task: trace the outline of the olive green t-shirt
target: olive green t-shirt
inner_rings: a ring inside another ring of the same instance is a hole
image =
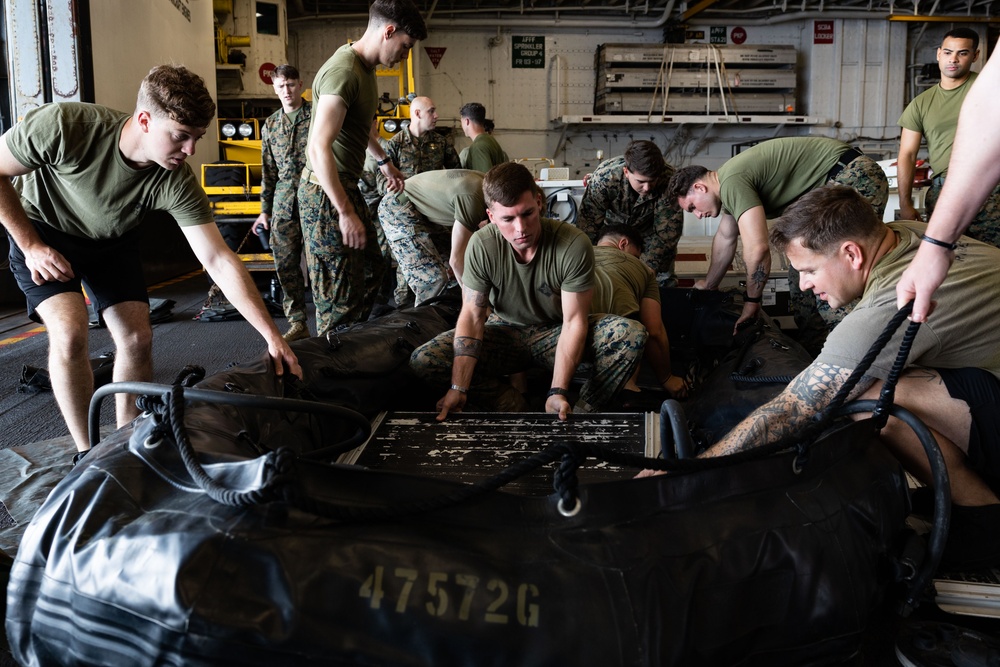
[[[966,95],[977,77],[976,73],[972,72],[967,80],[960,86],[951,90],[944,90],[940,85],[936,85],[925,91],[912,100],[899,119],[898,124],[902,127],[921,134],[927,142],[929,161],[936,177],[946,174],[949,163],[960,111]]]
[[[850,146],[838,140],[822,137],[789,137],[768,140],[756,145],[725,162],[717,171],[720,184],[720,196],[723,208],[737,220],[748,210],[757,206],[763,206],[768,219],[779,216],[787,206],[803,194],[826,183],[828,173],[841,156]]]
[[[170,171],[158,165],[136,168],[127,163],[118,145],[122,128],[131,115],[98,105],[68,102],[43,105],[30,111],[4,135],[8,148],[19,163],[34,171],[13,180],[28,217],[75,236],[93,239],[115,238],[138,226],[150,211],[166,211],[183,227],[211,223],[213,219],[208,199],[188,163]]]
[[[340,48],[321,66],[314,80],[312,87],[314,103],[325,95],[336,95],[342,98],[348,109],[340,131],[332,147],[336,161],[339,179],[345,185],[355,188],[362,173],[373,120],[378,110],[378,87],[374,68],[367,68],[348,43]],[[314,122],[310,127],[310,140],[318,124]],[[306,167],[312,171],[313,166],[307,156]]]
[[[995,269],[1000,263],[1000,250],[962,235],[955,253],[955,260],[943,283],[935,293],[936,306],[931,317],[919,327],[906,364],[933,368],[982,368],[1000,379],[1000,300],[994,297],[1000,290],[1000,273]],[[859,302],[841,323],[831,331],[816,361],[850,369],[855,368],[896,311],[896,285],[902,273],[910,264],[921,242],[920,237],[926,230],[926,224],[918,222],[895,222],[888,225],[898,236],[898,244],[878,261],[872,269]],[[883,380],[887,378],[906,327],[905,322],[866,374]]]
[[[508,323],[521,326],[561,324],[563,319],[561,292],[583,292],[593,287],[594,261],[593,247],[585,234],[568,223],[542,218],[539,246],[531,262],[519,263],[510,244],[506,241],[495,224],[490,224],[473,234],[466,252],[463,282],[470,289],[488,294],[496,315]]]
[[[462,168],[473,170],[487,172],[494,166],[508,161],[508,157],[494,137],[487,133],[482,133],[475,138],[470,146],[461,153]]]
[[[629,317],[639,313],[641,301],[645,298],[652,298],[659,304],[660,298],[659,286],[653,271],[640,260],[616,247],[599,245],[594,248],[595,268],[594,293],[590,309],[592,313],[607,313],[625,317]]]
[[[487,218],[482,188],[483,176],[481,172],[462,169],[444,169],[424,172],[412,176],[405,181],[405,189],[401,196],[405,196],[429,222],[446,227],[452,227],[456,221],[473,232],[477,231],[480,223]]]

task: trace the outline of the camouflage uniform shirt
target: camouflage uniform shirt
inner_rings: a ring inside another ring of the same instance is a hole
[[[262,163],[261,212],[273,216],[277,208],[289,208],[287,213],[278,212],[279,216],[288,217],[295,198],[305,161],[309,126],[311,118],[311,102],[305,101],[291,121],[281,108],[266,119],[262,133]]]
[[[461,166],[458,154],[451,140],[435,131],[429,130],[417,137],[411,134],[408,128],[404,128],[387,141],[385,147],[386,155],[403,175],[406,178],[428,171],[457,168]],[[375,170],[378,191],[381,196],[386,195],[387,181],[380,171]]]
[[[630,185],[624,173],[625,158],[621,156],[603,161],[589,178],[576,224],[595,243],[603,226],[617,224],[626,225],[638,231],[643,238],[644,248],[641,259],[658,273],[672,273],[677,247],[683,228],[683,212],[665,193],[665,185],[675,170],[669,165],[661,180],[660,186],[645,197],[640,196]]]

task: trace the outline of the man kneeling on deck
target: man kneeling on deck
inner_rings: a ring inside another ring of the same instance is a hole
[[[648,335],[644,356],[658,380],[659,385],[673,398],[684,398],[688,389],[685,379],[672,373],[668,335],[663,323],[659,285],[655,272],[640,260],[643,249],[642,237],[634,229],[624,225],[609,225],[601,229],[595,247],[595,286],[591,313],[608,313],[638,320],[646,328]],[[628,391],[638,392],[639,388],[634,376],[624,388]]]
[[[947,461],[952,500],[951,527],[943,559],[945,567],[976,568],[1000,564],[1000,499],[995,492],[1000,467],[1000,302],[994,297],[1000,290],[1000,250],[963,236],[954,247],[925,236],[926,225],[918,222],[880,223],[869,204],[855,191],[843,186],[826,186],[806,194],[779,218],[770,232],[770,240],[800,273],[801,285],[836,308],[861,296],[859,304],[829,336],[818,358],[792,381],[775,399],[755,411],[704,456],[724,455],[777,441],[788,433],[800,431],[817,412],[827,407],[897,309],[895,285],[922,243],[943,253],[954,252],[957,260],[940,288],[934,317],[920,327],[896,389],[895,403],[911,411],[931,429]],[[908,471],[929,485],[931,480],[929,463],[913,431],[892,417],[880,436]],[[903,331],[902,326],[856,387],[850,398],[876,398],[895,358]]]
[[[501,377],[536,367],[552,369],[552,382],[544,408],[564,421],[572,411],[567,390],[579,363],[585,358],[594,362],[594,374],[581,388],[576,410],[595,411],[610,401],[632,375],[648,335],[640,323],[613,315],[589,315],[594,279],[594,249],[586,235],[572,225],[541,217],[542,197],[530,172],[523,165],[506,162],[492,168],[483,179],[483,190],[490,224],[473,234],[466,251],[463,281],[463,306],[455,329],[441,334],[413,352],[410,366],[428,382],[451,387],[438,403],[439,421],[464,408],[470,392],[475,403],[491,409],[524,410],[524,397]]]

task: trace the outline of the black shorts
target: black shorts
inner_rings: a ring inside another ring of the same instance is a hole
[[[83,238],[64,233],[46,224],[31,221],[42,241],[62,254],[70,264],[75,277],[67,282],[50,281],[40,286],[34,283],[21,250],[8,235],[10,243],[9,259],[11,268],[19,287],[26,297],[28,317],[37,322],[42,321],[36,312],[38,305],[52,296],[63,293],[81,293],[81,284],[86,287],[86,294],[97,313],[114,304],[130,301],[149,302],[139,250],[139,230],[135,229],[118,238],[97,240]]]
[[[977,368],[963,368],[961,369],[934,369],[940,374],[951,397],[963,401],[968,404],[971,414],[968,455],[970,467],[986,479],[995,489],[1000,481],[1000,381],[990,372]]]

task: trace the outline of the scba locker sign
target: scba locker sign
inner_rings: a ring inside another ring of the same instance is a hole
[[[829,20],[816,20],[814,23],[814,44],[834,44],[834,22]]]

